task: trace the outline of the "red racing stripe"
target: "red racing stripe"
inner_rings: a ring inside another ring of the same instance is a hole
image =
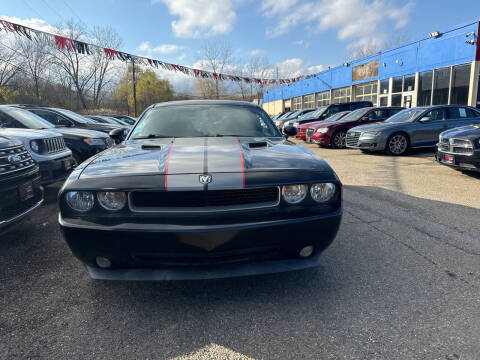
[[[170,157],[173,147],[173,146],[175,142],[175,138],[174,138],[171,144],[171,146],[168,155],[166,163],[165,174],[165,190],[168,191],[168,185],[167,181],[168,177],[168,169]]]
[[[245,175],[244,162],[243,153],[239,142],[237,137],[235,137],[235,139],[237,143],[239,149],[241,161],[242,169],[242,180],[243,188],[245,188]]]

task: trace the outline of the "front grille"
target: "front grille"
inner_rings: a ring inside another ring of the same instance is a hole
[[[313,136],[315,129],[313,128],[308,128],[306,132],[306,136],[311,137]]]
[[[225,190],[187,191],[159,191],[155,192],[147,191],[138,191],[130,193],[130,206],[133,211],[149,211],[176,210],[184,209],[197,210],[217,208],[222,209],[239,209],[261,207],[276,206],[279,201],[279,190],[276,186],[275,187],[260,188]]]
[[[15,217],[31,208],[40,201],[41,197],[41,193],[39,189],[39,185],[40,179],[38,178],[34,180],[33,179],[32,184],[34,191],[33,197],[25,201],[21,201],[19,193],[18,188],[10,189],[4,191],[0,191],[0,198],[3,200],[0,204],[0,221],[5,221]]]
[[[27,172],[35,167],[35,162],[32,158],[29,153],[23,145],[11,147],[8,148],[0,149],[0,177],[4,177],[12,175],[16,175],[23,172]]]
[[[347,146],[356,147],[358,146],[358,141],[361,134],[361,132],[358,132],[350,131],[348,132],[347,133],[346,140],[346,144]]]
[[[453,154],[466,155],[472,155],[474,151],[473,149],[473,145],[470,141],[465,139],[451,138],[450,139],[446,138],[441,138],[439,145],[439,150]]]
[[[45,152],[48,153],[56,153],[64,151],[66,147],[63,137],[56,137],[52,138],[43,139],[45,146]]]

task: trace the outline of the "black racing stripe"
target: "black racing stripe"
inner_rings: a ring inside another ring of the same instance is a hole
[[[208,137],[205,137],[204,140],[204,150],[203,169],[203,174],[206,175],[208,174]],[[204,184],[203,188],[205,192],[206,191],[208,190],[208,184]]]

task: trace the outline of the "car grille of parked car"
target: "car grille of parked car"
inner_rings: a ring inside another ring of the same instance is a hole
[[[36,164],[29,153],[23,145],[19,145],[21,146],[17,146],[1,149],[0,150],[0,176],[11,175],[16,175],[17,173],[26,172],[34,168]]]
[[[473,144],[469,140],[453,138],[450,139],[446,138],[442,138],[439,144],[439,150],[453,154],[464,155],[472,155],[474,151],[473,148]]]
[[[358,146],[358,141],[361,134],[361,132],[350,131],[347,133],[346,140],[346,144],[347,146],[356,147]]]
[[[149,191],[136,191],[130,193],[130,206],[133,211],[162,211],[162,209],[171,211],[175,209],[199,210],[217,208],[221,210],[276,206],[279,202],[279,191],[278,187],[265,187],[258,188],[227,190],[187,191],[159,191],[155,192]]]
[[[45,146],[45,152],[50,154],[51,153],[55,153],[65,151],[66,147],[63,137],[53,137],[55,138],[51,138],[43,139]]]
[[[308,128],[306,132],[306,136],[311,137],[313,136],[315,129],[313,128]]]

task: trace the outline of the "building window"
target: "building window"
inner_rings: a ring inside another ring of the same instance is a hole
[[[303,98],[303,108],[306,109],[314,109],[315,107],[315,94],[310,94],[312,95],[305,95]]]
[[[355,101],[370,101],[372,102],[374,106],[376,106],[377,100],[377,82],[373,82],[375,83],[371,83],[363,85],[356,85],[355,88]]]
[[[319,93],[316,94],[317,98],[317,107],[328,105],[330,104],[330,91],[327,91]]]
[[[391,105],[392,106],[401,106],[402,95],[401,93],[399,94],[392,94]]]
[[[298,110],[302,109],[302,97],[297,97],[293,98],[293,110]]]
[[[397,93],[402,92],[402,83],[403,77],[399,76],[401,77],[394,77],[392,80],[392,93]]]
[[[403,83],[403,92],[414,91],[415,87],[415,75],[413,74],[409,75],[404,76]]]
[[[389,92],[389,79],[385,79],[380,81],[380,94],[388,94]]]
[[[451,96],[450,103],[453,104],[468,105],[468,97],[470,77],[470,72],[471,66],[472,65],[468,64],[463,65],[453,66]]]
[[[450,79],[450,68],[445,68],[441,69],[435,70],[434,75],[434,79],[433,100],[432,105],[448,104],[449,89]]]
[[[424,71],[426,72],[421,72],[419,75],[419,90],[418,94],[417,105],[420,106],[431,105],[431,98],[432,84],[433,76],[432,71]]]
[[[333,90],[333,102],[336,103],[341,103],[350,102],[350,87],[345,87],[347,88],[342,88]]]
[[[388,106],[388,96],[381,96],[380,99],[380,106]]]

